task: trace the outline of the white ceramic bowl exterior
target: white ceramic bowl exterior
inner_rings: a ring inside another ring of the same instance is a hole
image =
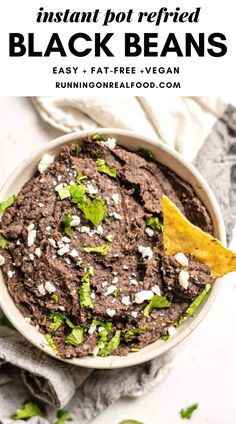
[[[192,165],[186,162],[179,154],[162,144],[150,140],[131,131],[114,129],[98,129],[97,132],[105,137],[117,138],[117,144],[135,151],[139,148],[149,149],[154,153],[156,160],[169,167],[181,177],[192,185],[195,191],[207,208],[211,216],[214,230],[214,236],[220,240],[224,245],[226,241],[225,229],[219,207],[213,194],[205,181]],[[168,341],[159,340],[145,347],[138,352],[132,353],[124,357],[111,356],[106,358],[98,357],[93,357],[77,358],[64,361],[79,366],[106,369],[124,367],[133,365],[147,361],[164,353],[188,336],[206,314],[213,302],[219,287],[220,282],[218,279],[214,284],[213,288],[205,302],[200,306],[194,317],[189,319],[177,329],[175,335],[171,336]],[[48,144],[41,147],[33,154],[24,161],[12,174],[0,192],[0,199],[4,200],[13,193],[17,194],[25,182],[29,180],[37,169],[37,165],[44,153],[49,153],[56,154],[64,144],[69,144],[94,133],[94,131],[81,131],[60,137]],[[43,335],[27,322],[16,307],[14,302],[9,294],[3,278],[2,272],[0,270],[0,305],[5,314],[17,330],[27,339],[36,346],[52,356],[56,357],[47,344]]]

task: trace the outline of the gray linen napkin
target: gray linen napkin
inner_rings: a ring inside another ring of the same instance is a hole
[[[8,418],[25,400],[34,397],[44,404],[48,413],[48,419],[38,418],[33,418],[28,421],[29,424],[52,424],[55,420],[55,410],[66,406],[73,417],[76,424],[87,424],[97,415],[120,397],[131,392],[137,392],[141,390],[147,390],[160,380],[169,365],[170,357],[166,355],[141,365],[120,370],[92,370],[84,369],[65,364],[49,357],[31,345],[16,332],[5,327],[0,327],[0,424],[21,424],[22,420],[14,421]],[[227,228],[228,241],[236,218],[236,109],[229,105],[223,116],[218,120],[197,156],[195,160],[195,165],[205,177],[215,193],[221,206]]]

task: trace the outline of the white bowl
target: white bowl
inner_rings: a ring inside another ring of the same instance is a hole
[[[107,369],[125,367],[141,363],[152,359],[166,352],[177,344],[190,334],[207,313],[214,300],[219,288],[219,280],[216,280],[210,293],[207,298],[197,311],[194,317],[189,319],[177,329],[175,335],[171,336],[168,341],[159,340],[145,347],[138,352],[131,353],[123,357],[113,356],[105,357],[92,357],[76,358],[68,360],[63,360],[55,355],[47,344],[43,335],[27,322],[17,308],[8,291],[1,271],[0,273],[0,305],[5,314],[17,330],[27,339],[37,347],[41,349],[46,353],[56,358],[75,365],[87,367]],[[226,241],[225,228],[218,204],[211,190],[203,178],[193,166],[188,163],[177,153],[166,146],[130,131],[117,129],[99,129],[95,130],[106,137],[116,138],[119,145],[135,151],[139,148],[144,148],[152,150],[157,160],[174,171],[181,177],[192,185],[197,194],[207,208],[212,218],[214,232],[214,236],[220,240],[224,245]],[[17,194],[25,182],[29,180],[37,169],[37,165],[43,154],[47,152],[55,154],[59,151],[62,145],[72,143],[79,139],[88,135],[92,135],[95,131],[81,131],[60,137],[48,144],[39,148],[36,152],[30,155],[12,174],[0,192],[0,199],[3,200],[13,193]]]

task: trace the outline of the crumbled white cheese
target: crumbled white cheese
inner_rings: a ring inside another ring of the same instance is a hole
[[[116,220],[120,220],[121,221],[122,220],[122,216],[114,211],[112,214],[112,217],[113,215]]]
[[[120,199],[120,195],[118,193],[114,193],[111,197],[115,204],[119,204]]]
[[[154,293],[150,290],[143,290],[141,291],[136,293],[135,296],[135,303],[140,304],[147,300],[151,300],[154,295]]]
[[[41,248],[39,247],[35,249],[35,254],[39,259],[41,256]]]
[[[16,245],[19,246],[21,245],[21,241],[19,239],[16,241]]]
[[[132,278],[130,280],[130,284],[133,285],[135,285],[136,287],[137,283],[137,280]]]
[[[54,239],[50,238],[49,237],[48,241],[52,247],[56,248],[56,243]]]
[[[33,246],[34,243],[36,238],[36,230],[34,229],[34,225],[33,223],[31,224],[27,227],[28,233],[28,238],[27,242],[28,246],[29,247]]]
[[[67,253],[69,253],[69,245],[67,244],[65,245],[61,248],[58,250],[58,254],[61,256],[62,256]]]
[[[55,286],[49,281],[48,281],[45,283],[45,287],[46,291],[50,294],[55,292],[56,290]]]
[[[41,159],[41,160],[38,165],[38,169],[40,173],[42,173],[46,170],[48,166],[54,162],[54,156],[48,154],[44,154],[42,158]]]
[[[118,274],[118,272],[114,271],[113,274],[115,276],[119,275]]]
[[[58,248],[60,248],[64,247],[64,242],[63,244],[62,240],[58,240],[60,241],[57,241]]]
[[[80,232],[85,233],[89,235],[90,235],[91,230],[90,227],[86,226],[82,226],[80,229]]]
[[[93,356],[97,356],[99,351],[99,347],[96,347],[94,348],[92,354],[93,352]]]
[[[121,303],[125,305],[125,306],[129,306],[131,304],[130,300],[130,296],[123,296],[121,300]]]
[[[98,189],[96,188],[91,184],[87,184],[87,188],[90,195],[94,195],[98,193]]]
[[[129,268],[129,266],[128,265],[124,265],[122,268],[125,270],[128,270]]]
[[[71,260],[68,258],[64,258],[64,260],[69,266],[71,264]]]
[[[161,296],[161,294],[160,287],[157,285],[155,285],[151,287],[151,289],[156,295]]]
[[[59,308],[61,311],[65,311],[65,307],[63,306],[59,306]]]
[[[146,259],[151,260],[153,257],[153,252],[151,248],[147,246],[148,247],[142,246],[138,246],[138,250],[142,255],[143,260],[144,258],[148,258]]]
[[[104,287],[108,286],[108,282],[107,281],[103,281],[105,282],[102,282],[101,286],[102,284],[102,287]]]
[[[104,231],[103,227],[100,225],[96,228],[96,233],[100,235],[102,235]]]
[[[79,226],[81,221],[79,216],[73,215],[72,215],[71,219],[72,217],[71,224],[70,222],[71,227],[75,227]]]
[[[75,249],[74,249],[70,252],[70,256],[74,258],[77,257],[78,257],[78,251]]]
[[[132,310],[131,315],[133,318],[137,318],[138,314],[138,312],[137,311],[133,311]]]
[[[182,252],[178,253],[175,255],[174,256],[175,260],[182,266],[187,268],[188,266],[188,258],[183,254],[185,253],[180,253]]]
[[[89,330],[88,329],[88,334],[92,335],[96,330],[96,325],[92,324],[91,323]]]
[[[5,259],[1,254],[0,256],[0,266],[4,265],[5,263]]]
[[[32,322],[31,321],[31,318],[29,317],[24,317],[25,321],[28,323]]]
[[[116,312],[116,310],[114,309],[108,309],[110,308],[106,309],[106,311],[107,315],[111,317],[111,318],[115,316]]]
[[[145,231],[148,235],[149,237],[153,237],[154,233],[154,231],[150,228],[146,228]]]
[[[112,281],[112,285],[113,283],[115,285],[118,281],[118,277],[114,277]]]
[[[110,205],[110,200],[106,195],[105,200],[106,204],[109,205]]]
[[[14,271],[9,270],[7,273],[8,277],[11,279],[15,273]]]
[[[62,237],[61,241],[64,243],[71,243],[71,239],[65,236],[63,237]]]
[[[33,254],[31,252],[29,255],[29,259],[32,261],[34,261],[35,258]]]
[[[46,231],[50,231],[51,230],[51,226],[47,226],[46,229]]]
[[[176,328],[173,326],[171,326],[167,329],[169,336],[173,336],[176,332]]]
[[[189,282],[189,273],[187,271],[183,270],[181,270],[178,277],[180,286],[181,286],[186,290],[188,288]]]
[[[36,324],[35,328],[38,332],[39,331],[39,327],[40,328],[38,324]]]
[[[92,292],[90,296],[92,300],[93,298],[93,301],[96,297],[96,296],[94,292]]]
[[[114,149],[116,146],[116,139],[114,138],[109,138],[105,141],[100,142],[105,146],[111,149]]]
[[[106,296],[110,295],[111,294],[115,292],[113,291],[115,291],[117,287],[114,285],[113,286],[109,286],[107,290],[104,294]]]
[[[45,288],[43,284],[41,284],[37,287],[39,292],[39,293],[44,296],[46,293],[46,292]]]
[[[45,207],[44,206],[44,204],[40,202],[39,204],[38,202],[38,206],[41,208]]]

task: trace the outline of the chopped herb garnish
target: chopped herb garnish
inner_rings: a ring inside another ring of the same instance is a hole
[[[59,186],[54,189],[57,191],[61,201],[62,200],[63,200],[71,196],[70,189],[70,185],[68,185],[64,186],[60,184]]]
[[[79,154],[81,150],[81,148],[79,144],[75,144],[75,156],[78,157],[79,157]]]
[[[154,296],[149,303],[145,308],[143,311],[143,315],[146,317],[148,316],[150,311],[155,308],[165,308],[170,306],[171,304],[172,303],[165,298],[167,297],[156,295],[154,295]]]
[[[119,293],[119,288],[116,288],[113,293],[114,297],[118,297]]]
[[[183,419],[191,419],[192,417],[193,412],[198,408],[198,404],[196,403],[184,409],[181,409],[180,413],[180,417]]]
[[[81,180],[85,179],[88,177],[84,175],[83,176],[82,172],[78,171],[77,175],[76,180],[75,180],[77,184],[79,184]]]
[[[143,325],[129,330],[124,331],[124,333],[123,333],[125,338],[129,338],[140,334],[141,332],[145,331],[148,327],[148,325],[146,324]]]
[[[68,411],[63,409],[57,412],[57,422],[56,420],[55,424],[64,424],[68,421],[73,421],[73,420]]]
[[[174,326],[177,328],[185,321],[186,317],[185,315],[181,315],[179,319],[174,321]]]
[[[147,226],[151,227],[154,230],[156,230],[160,232],[163,232],[163,224],[160,222],[158,217],[152,217],[148,220],[147,225]]]
[[[104,343],[104,347],[103,348],[99,350],[99,356],[105,357],[109,355],[119,346],[120,342],[121,334],[121,330],[117,330],[115,333],[115,334],[109,341]]]
[[[80,287],[79,288],[80,304],[81,308],[86,307],[93,309],[93,303],[91,297],[90,278],[90,277],[94,275],[94,268],[91,266],[89,266],[87,271],[81,280],[82,283]]]
[[[167,341],[168,340],[170,336],[167,334],[161,336],[162,340]]]
[[[190,305],[186,311],[186,314],[192,317],[193,317],[196,311],[205,298],[207,294],[210,290],[211,288],[211,284],[206,284],[205,288],[203,290],[194,300]]]
[[[6,201],[0,202],[0,213],[1,213],[14,204],[15,200],[16,200],[16,196],[14,195],[13,195],[9,197]]]
[[[124,420],[118,424],[145,424],[141,422],[136,420]]]
[[[154,155],[151,150],[141,148],[137,150],[137,154],[142,157],[146,159],[148,161],[154,160]]]
[[[76,266],[79,268],[81,268],[82,262],[81,258],[80,260],[79,258],[77,262],[76,261]]]
[[[16,420],[25,420],[34,417],[38,416],[40,417],[44,417],[46,416],[44,411],[34,402],[25,402],[22,408],[16,409],[15,415],[11,416],[11,419]]]
[[[84,251],[88,253],[98,253],[102,255],[106,255],[110,249],[111,248],[110,245],[105,243],[106,244],[99,245],[101,246],[93,247],[87,247],[83,248]]]
[[[95,133],[92,137],[92,140],[95,141],[103,141],[104,139],[99,133]]]
[[[132,347],[131,350],[131,352],[139,352],[141,349],[140,348]]]
[[[96,162],[97,166],[97,170],[101,173],[107,174],[109,176],[113,178],[116,178],[117,174],[117,171],[115,167],[113,166],[109,166],[106,164],[104,159],[99,158]]]
[[[73,203],[77,203],[85,201],[84,196],[87,191],[87,187],[83,184],[78,185],[76,184],[75,184],[70,185],[71,202]]]
[[[57,349],[52,336],[48,333],[44,334],[44,336],[49,345],[55,354],[57,351]]]
[[[57,331],[61,326],[64,322],[71,328],[73,328],[75,327],[73,323],[63,314],[61,312],[53,311],[51,314],[50,318],[53,320],[53,323],[51,323],[50,327],[53,331]]]
[[[57,294],[53,294],[52,297],[52,301],[56,304],[60,303],[59,302],[59,296]]]
[[[7,240],[1,235],[0,236],[0,247],[3,249],[8,249],[8,248],[10,244],[11,243]]]
[[[110,242],[110,244],[113,240],[113,236],[111,235],[107,235],[106,238],[106,240]]]
[[[108,321],[104,322],[97,320],[93,320],[92,324],[96,326],[102,327],[102,328],[99,332],[99,344],[98,342],[99,353],[97,353],[101,356],[107,356],[107,346],[108,342],[107,341],[107,337],[111,331],[112,325],[112,323]]]
[[[72,216],[72,212],[71,210],[67,212],[66,212],[63,217],[62,222],[64,229],[65,232],[68,236],[71,232],[72,228],[71,229]]]
[[[80,345],[83,341],[83,332],[84,332],[83,328],[77,326],[73,328],[69,336],[67,336],[66,341],[66,343],[71,345],[76,346]]]
[[[107,217],[107,208],[105,203],[102,199],[98,198],[95,197],[94,199],[90,201],[86,201],[80,204],[78,204],[78,206],[82,211],[88,220],[93,223],[94,227],[100,225],[103,220]]]

